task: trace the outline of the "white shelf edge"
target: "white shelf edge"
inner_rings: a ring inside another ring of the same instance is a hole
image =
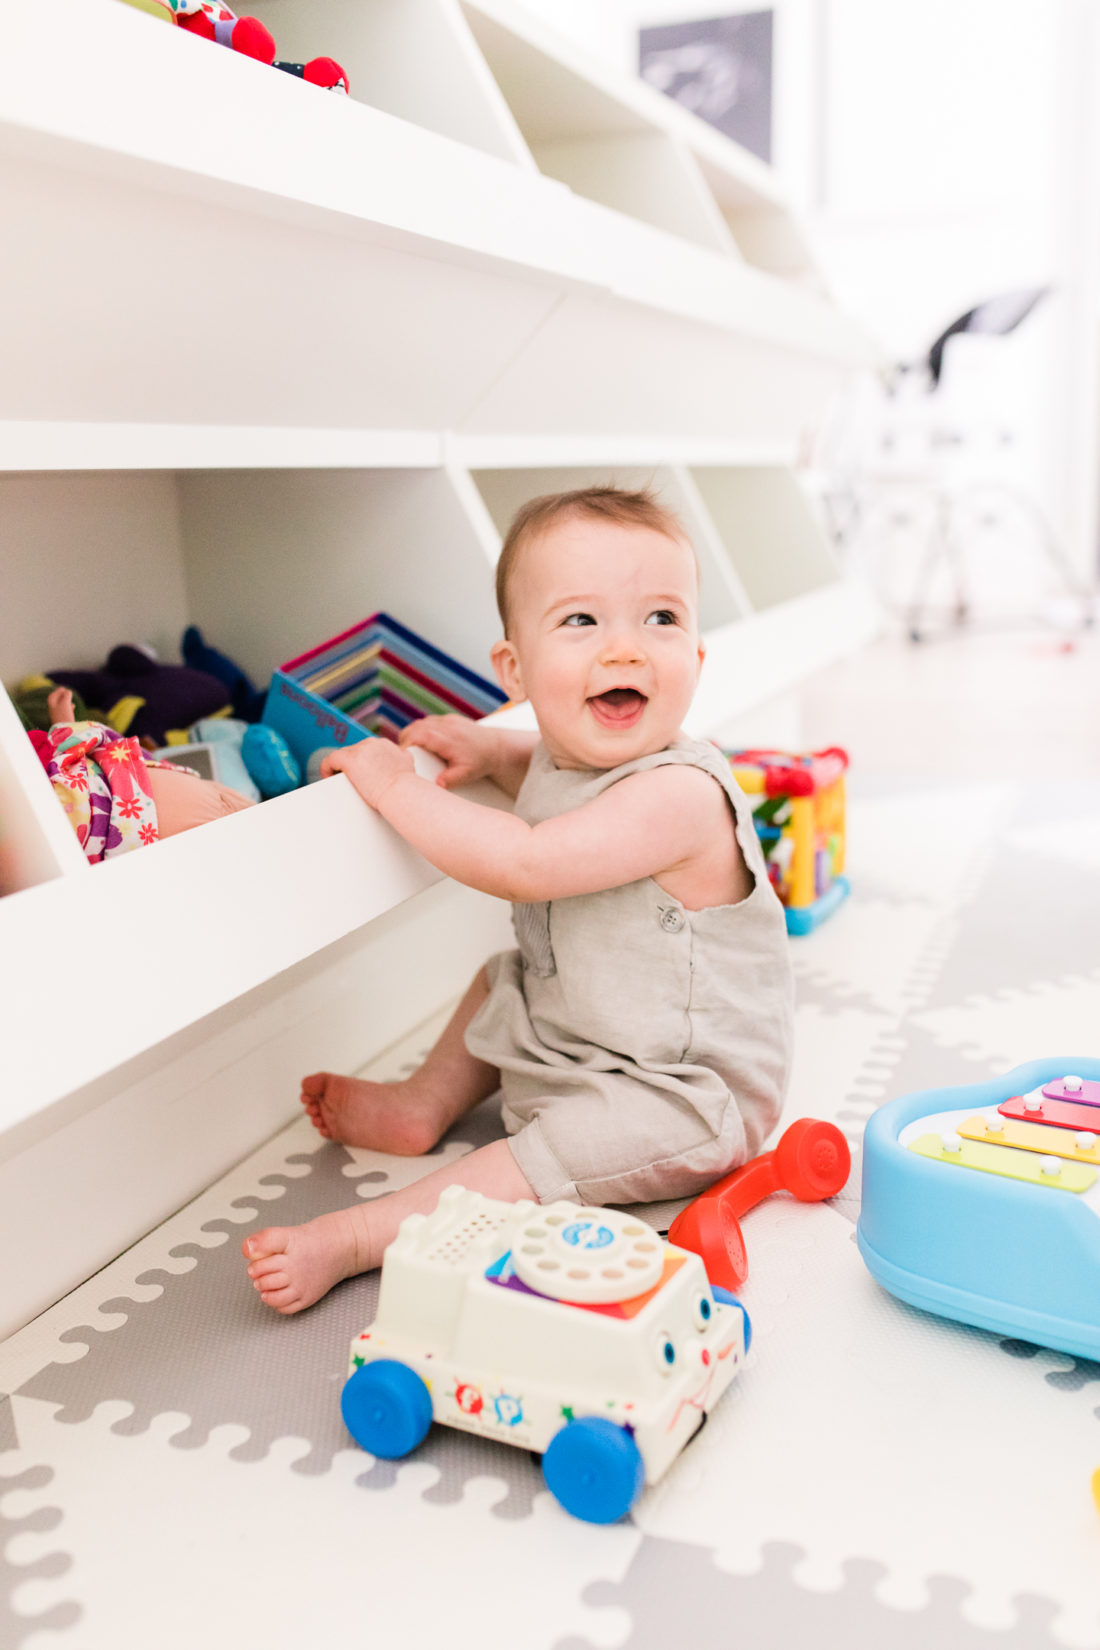
[[[724,441],[701,441],[692,438],[672,439],[650,435],[605,437],[601,435],[529,436],[525,435],[448,433],[443,437],[446,460],[469,470],[602,465],[610,468],[627,465],[723,465],[747,467],[793,467],[797,452],[796,442],[748,443]]]
[[[0,421],[0,472],[111,470],[154,470],[273,468],[433,468],[443,463],[443,438],[438,432],[426,431],[120,423]]]
[[[338,776],[89,869],[86,875],[60,878],[6,897],[2,903],[6,953],[20,959],[19,971],[5,981],[5,1035],[0,1044],[0,1130],[12,1128],[386,913],[443,877],[364,804],[345,778]],[[62,932],[95,935],[97,971],[105,978],[127,978],[126,1010],[99,1024],[95,1038],[42,1037],[41,989]],[[506,807],[502,794],[486,783],[466,792],[479,801]],[[417,769],[433,775],[441,766],[435,758],[416,751]]]
[[[841,579],[711,632],[706,637],[707,657],[700,685],[685,725],[699,737],[713,737],[734,717],[794,687],[816,672],[876,637],[883,622],[881,611],[868,588],[857,580]]]

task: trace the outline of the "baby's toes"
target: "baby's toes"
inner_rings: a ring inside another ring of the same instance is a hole
[[[276,1286],[277,1281],[284,1283],[289,1280],[290,1275],[285,1266],[285,1257],[266,1257],[249,1265],[247,1269],[248,1276],[258,1288],[266,1288]]]
[[[290,1236],[290,1229],[276,1228],[268,1228],[252,1234],[242,1241],[242,1254],[251,1261],[258,1261],[274,1256],[282,1256],[286,1253]]]
[[[260,1290],[260,1299],[267,1306],[281,1313],[291,1313],[301,1308],[302,1301],[298,1292],[289,1282],[278,1288],[265,1288]]]

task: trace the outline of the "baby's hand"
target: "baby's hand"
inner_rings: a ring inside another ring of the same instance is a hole
[[[327,754],[321,764],[321,778],[328,777],[338,772],[344,772],[363,799],[376,809],[383,794],[395,780],[407,773],[416,773],[411,754],[398,748],[393,742],[384,737],[371,737],[344,749],[334,749]]]
[[[403,747],[418,745],[440,758],[446,764],[434,781],[443,788],[453,788],[490,775],[494,768],[497,755],[497,743],[493,731],[461,715],[436,715],[416,719],[401,731],[400,742]]]
[[[52,725],[73,723],[75,719],[74,697],[72,691],[65,687],[56,687],[48,696],[47,703]]]

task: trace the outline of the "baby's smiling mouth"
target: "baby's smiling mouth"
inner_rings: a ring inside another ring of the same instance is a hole
[[[589,698],[587,702],[597,720],[604,725],[622,727],[629,726],[638,720],[648,701],[645,695],[635,688],[624,687],[611,689],[599,695]]]

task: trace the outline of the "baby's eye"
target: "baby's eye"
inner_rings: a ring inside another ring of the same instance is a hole
[[[650,615],[646,622],[664,625],[677,624],[677,616],[670,610],[657,610]]]
[[[591,614],[584,613],[571,613],[561,622],[567,626],[575,626],[592,625],[596,622]]]

